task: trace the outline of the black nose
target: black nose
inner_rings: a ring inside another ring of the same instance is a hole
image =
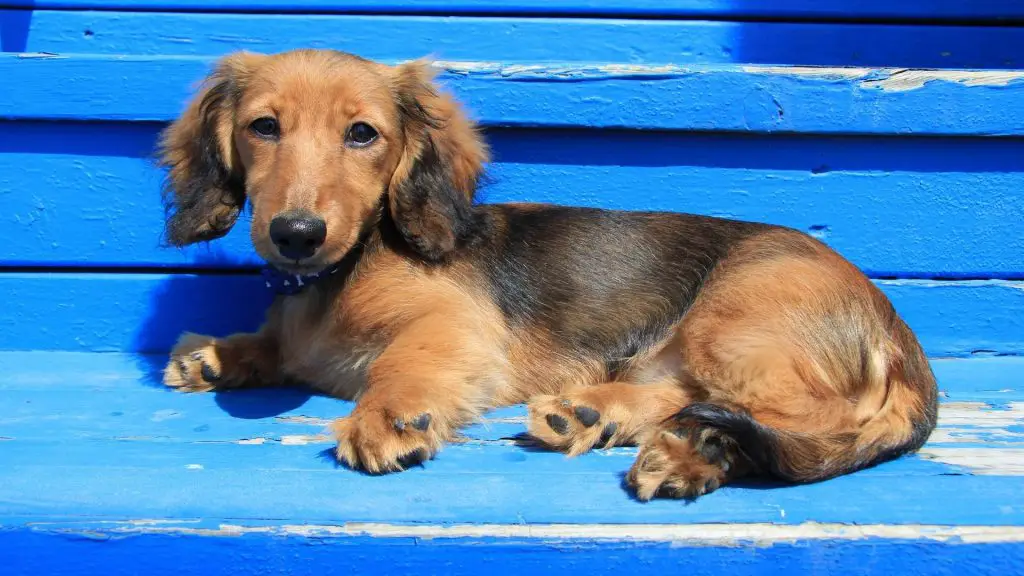
[[[277,216],[271,221],[269,229],[270,236],[282,256],[290,260],[300,260],[311,257],[324,242],[327,234],[326,222],[322,219],[311,214],[295,212],[296,213],[287,213]]]

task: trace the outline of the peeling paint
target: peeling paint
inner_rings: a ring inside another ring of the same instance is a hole
[[[973,474],[978,475],[1011,476],[1019,476],[1024,475],[1024,449],[1008,448],[943,448],[927,446],[918,452],[921,458],[967,469]]]
[[[746,73],[785,76],[797,76],[821,79],[844,80],[853,80],[863,78],[872,74],[876,70],[869,68],[847,67],[787,66],[742,66],[741,70]]]
[[[887,91],[897,92],[917,89],[932,81],[941,81],[962,84],[966,86],[1006,86],[1013,82],[1024,79],[1024,71],[1008,70],[949,70],[927,69],[877,69],[858,67],[772,66],[745,66],[741,69],[747,73],[846,81],[860,80],[860,87],[881,89]]]
[[[534,525],[518,524],[401,525],[378,523],[349,523],[338,525],[300,525],[250,526],[223,524],[208,528],[185,525],[170,526],[157,521],[129,521],[120,523],[104,523],[78,527],[66,524],[34,523],[30,526],[37,530],[106,536],[142,534],[168,534],[213,537],[237,537],[249,534],[269,534],[278,536],[307,538],[352,537],[436,539],[531,539],[550,541],[581,540],[648,542],[667,542],[691,547],[710,546],[757,546],[766,547],[782,543],[829,540],[853,541],[871,539],[938,541],[953,544],[999,543],[1024,542],[1024,526],[970,526],[908,525],[812,523],[789,525],[761,523],[741,524],[545,524]]]
[[[16,56],[20,59],[61,59],[66,57],[58,54],[47,52],[35,52],[31,53],[20,53]]]
[[[874,87],[888,91],[897,92],[917,89],[932,81],[941,81],[961,84],[967,86],[1006,86],[1013,82],[1021,80],[1024,76],[1024,71],[983,71],[961,70],[925,70],[904,69],[890,71],[885,77],[876,79],[866,79],[860,84],[864,87]]]
[[[326,426],[330,424],[331,420],[325,418],[313,417],[301,415],[297,415],[295,416],[278,416],[274,418],[275,421],[288,424],[300,424],[318,426]]]
[[[523,416],[511,416],[509,417],[484,417],[481,421],[482,423],[491,424],[496,424],[500,423],[509,424],[527,424],[527,417]]]
[[[331,437],[326,435],[285,435],[281,437],[280,442],[283,445],[302,445],[320,443],[329,442],[333,441]]]
[[[753,65],[738,67],[743,73],[839,81],[858,81],[861,87],[896,92],[918,89],[930,82],[941,81],[972,87],[990,86],[999,88],[1024,79],[1024,71],[1012,70],[959,70],[800,66],[766,66]],[[433,61],[431,65],[440,70],[457,75],[481,74],[513,79],[523,78],[580,80],[606,78],[685,76],[715,72],[720,68],[708,66],[621,64],[584,65],[576,64],[550,64],[512,65],[489,61]]]
[[[236,441],[237,444],[244,445],[260,445],[264,444],[267,440],[266,438],[259,437],[257,438],[251,438],[243,439]]]
[[[1003,428],[1024,423],[1024,402],[1012,402],[1007,404],[1005,409],[996,409],[985,402],[950,402],[940,405],[939,412],[939,426],[946,427],[968,426],[977,427],[998,427]]]

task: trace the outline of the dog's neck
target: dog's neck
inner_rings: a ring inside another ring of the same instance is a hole
[[[344,260],[319,272],[309,275],[290,274],[268,265],[263,268],[261,272],[266,288],[282,296],[294,295],[300,293],[309,287],[325,279],[342,273]]]

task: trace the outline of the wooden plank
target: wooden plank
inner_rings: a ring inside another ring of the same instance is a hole
[[[764,574],[812,565],[836,574],[892,569],[895,557],[915,559],[916,574],[952,574],[929,566],[954,567],[957,574],[1004,574],[1024,559],[1024,494],[1019,489],[1023,450],[986,439],[978,446],[933,442],[919,456],[907,457],[831,481],[805,486],[780,486],[762,482],[730,486],[690,504],[662,500],[640,505],[621,488],[621,475],[635,456],[635,449],[617,448],[570,459],[554,453],[527,451],[498,440],[493,429],[477,436],[478,441],[448,446],[436,459],[402,474],[373,477],[337,467],[330,458],[328,439],[304,438],[286,431],[318,428],[317,418],[345,414],[351,404],[279,390],[185,395],[154,386],[147,380],[154,359],[121,354],[17,353],[0,353],[0,389],[6,400],[0,406],[0,540],[6,565],[17,573],[122,574],[197,571],[220,575],[225,553],[244,555],[245,561],[231,563],[231,574],[264,573],[267,569],[296,574],[316,565],[318,574],[357,570],[475,574],[512,563],[539,573],[559,573],[593,564],[596,573],[642,561],[646,567],[695,562],[697,573]],[[944,390],[972,390],[983,380],[1024,391],[1020,357],[935,361]],[[982,408],[967,417],[982,423],[1006,418],[1012,428],[1024,417],[1024,405]],[[490,414],[491,426],[522,429],[520,407]],[[940,429],[948,434],[966,402],[943,404]],[[76,554],[74,566],[49,560],[57,554]]]
[[[0,350],[133,351],[166,351],[184,330],[219,335],[257,328],[271,297],[258,276],[210,276],[142,274],[80,274],[0,273],[0,299],[7,303],[0,311]],[[996,281],[945,282],[904,280],[900,281],[877,281],[901,314],[917,332],[930,356],[966,356],[978,354],[1024,354],[1024,290],[1020,282]]]
[[[330,48],[353,52],[372,59],[401,60],[431,55],[441,60],[498,61],[509,63],[534,63],[550,61],[553,55],[576,62],[707,64],[788,64],[834,66],[874,66],[924,68],[1024,68],[1024,27],[947,26],[670,20],[577,19],[524,17],[464,17],[208,14],[46,11],[0,13],[0,19],[8,22],[3,42],[6,52],[177,55],[220,55],[238,48],[270,53],[297,48]],[[400,42],[379,42],[380,37],[404,39]]]
[[[537,126],[687,130],[758,133],[777,132],[849,134],[953,135],[1024,136],[1024,71],[940,71],[800,68],[716,65],[698,66],[540,64],[533,66],[475,62],[443,63],[441,79],[488,126]],[[7,78],[6,96],[0,103],[0,119],[168,121],[179,113],[192,85],[208,71],[209,58],[193,57],[1,54],[0,77]]]
[[[0,534],[0,543],[8,552],[6,565],[21,573],[44,574],[131,576],[141,573],[156,576],[198,573],[211,576],[233,576],[255,574],[323,575],[372,573],[474,576],[481,574],[510,575],[521,573],[559,576],[578,569],[589,574],[620,574],[640,567],[663,574],[686,567],[687,572],[700,576],[727,574],[738,576],[806,573],[809,565],[827,575],[882,573],[891,569],[922,576],[982,575],[1003,576],[1024,563],[1024,548],[1017,541],[1019,528],[946,528],[947,539],[929,539],[930,527],[891,532],[923,534],[919,538],[837,537],[828,540],[784,535],[773,538],[774,527],[735,528],[743,536],[724,539],[718,546],[700,537],[650,542],[639,539],[613,540],[583,536],[554,538],[542,536],[500,537],[488,536],[507,527],[481,528],[477,537],[438,537],[445,527],[431,527],[421,532],[394,530],[397,535],[389,538],[347,530],[259,529],[247,531],[216,527],[205,531],[185,522],[168,528],[129,528],[88,522],[70,525],[9,524]],[[960,534],[976,532],[999,534],[983,541],[953,545]],[[715,526],[694,526],[693,534],[715,532]],[[532,526],[508,531],[516,534],[534,530]],[[225,557],[245,559],[225,562]],[[71,569],[67,558],[75,558]]]
[[[882,19],[908,19],[932,22],[939,20],[1008,20],[1024,18],[1024,7],[1013,0],[974,0],[967,2],[956,0],[906,0],[897,3],[884,0],[862,0],[854,4],[841,0],[824,0],[813,2],[802,0],[749,0],[741,2],[726,0],[402,0],[112,0],[2,0],[0,6],[42,9],[87,10],[202,11],[220,12],[349,13],[356,12],[382,14],[392,13],[453,14],[510,14],[586,16],[655,16],[687,18]]]
[[[1024,208],[1017,191],[1024,188],[1024,139],[935,139],[763,137],[645,132],[493,129],[487,135],[496,155],[480,197],[487,202],[534,201],[634,210],[651,209],[691,212],[781,224],[804,230],[824,240],[873,276],[928,277],[1020,278],[1024,273],[1024,240],[1017,223],[1024,220]],[[151,160],[160,124],[40,122],[0,123],[0,200],[6,225],[0,228],[0,266],[142,266],[221,267],[259,265],[250,245],[247,220],[226,239],[184,251],[159,246],[164,214],[158,198],[161,176]]]
[[[667,499],[640,505],[622,488],[621,479],[629,459],[594,453],[571,459],[557,453],[527,452],[517,447],[452,445],[426,464],[399,474],[372,477],[337,466],[323,445],[304,445],[203,443],[62,441],[56,428],[54,442],[4,441],[0,461],[0,518],[14,516],[144,519],[231,518],[239,522],[279,519],[298,524],[330,524],[339,522],[536,524],[569,523],[661,524],[666,523],[761,523],[798,524],[806,522],[966,525],[1024,525],[1024,496],[1019,475],[975,475],[945,464],[911,457],[881,465],[875,474],[853,474],[817,484],[790,486],[751,483],[724,488],[688,506]],[[915,473],[882,474],[883,469],[918,467]],[[552,506],[551,502],[563,502],[571,494],[571,505]]]
[[[151,391],[149,386],[135,386],[142,383],[160,389],[157,372],[163,368],[167,358],[165,353],[149,355],[113,352],[100,354],[49,350],[45,351],[0,351],[0,373],[5,375],[0,381],[0,394],[16,391],[54,391],[88,390],[98,392],[133,389],[145,394]],[[931,364],[943,393],[942,402],[953,405],[984,397],[988,401],[997,393],[1001,399],[990,403],[996,406],[1004,406],[1011,402],[1024,401],[1024,356],[977,356],[969,358],[931,358]],[[497,411],[492,418],[521,417],[519,412]],[[330,410],[339,410],[337,403],[330,401]],[[304,398],[307,402],[319,402],[316,397]],[[258,402],[261,395],[253,393],[254,402]],[[279,389],[267,395],[283,395]],[[69,373],[75,373],[75,379],[66,378]],[[310,415],[301,411],[290,415]],[[335,412],[325,412],[328,416]]]
[[[57,431],[65,441],[191,443],[227,443],[243,445],[318,446],[329,449],[333,442],[325,429],[333,419],[348,415],[353,404],[315,395],[300,389],[266,389],[214,395],[191,395],[169,392],[160,383],[160,373],[167,360],[165,355],[147,356],[41,352],[2,352],[0,362],[6,376],[0,385],[5,401],[0,409],[0,439],[40,442],[50,440]],[[1024,472],[995,459],[978,458],[976,449],[1024,450],[1024,357],[933,360],[943,397],[938,426],[929,443],[926,457],[945,463],[979,463],[1024,476]],[[462,469],[468,472],[484,470],[472,459],[483,443],[515,461],[515,449],[508,440],[525,431],[526,413],[522,405],[489,412],[480,422],[461,431],[469,443],[445,457],[466,459]],[[601,452],[605,458],[588,460],[576,471],[614,471],[628,467],[637,450],[623,448]],[[897,465],[872,469],[864,474],[928,474],[932,468],[909,460]],[[966,386],[980,384],[997,387],[1000,380],[1010,381],[994,401],[991,394],[963,392]],[[970,381],[950,374],[950,364],[960,364],[973,372]],[[559,467],[558,461],[552,460],[534,465]]]

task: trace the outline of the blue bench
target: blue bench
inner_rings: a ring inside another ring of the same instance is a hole
[[[9,0],[0,2],[0,434],[0,574],[370,574],[597,573],[667,569],[699,574],[1013,574],[1024,570],[1024,60],[1024,3],[1010,1],[756,0]],[[832,245],[875,279],[919,336],[931,359],[942,393],[939,427],[921,453],[828,482],[798,487],[755,483],[727,487],[689,504],[673,501],[636,502],[621,485],[636,450],[618,447],[574,458],[516,447],[509,439],[524,430],[523,408],[494,411],[431,462],[402,474],[372,477],[336,467],[324,426],[352,408],[348,403],[285,389],[185,396],[159,385],[166,352],[183,329],[218,335],[257,327],[270,297],[261,287],[245,226],[209,246],[180,250],[161,248],[160,174],[151,159],[156,133],[177,114],[214,57],[238,48],[273,52],[301,46],[337,48],[388,62],[435,54],[442,80],[484,125],[495,156],[482,197],[486,201],[528,200],[631,209],[665,209],[772,222],[803,229]]]

